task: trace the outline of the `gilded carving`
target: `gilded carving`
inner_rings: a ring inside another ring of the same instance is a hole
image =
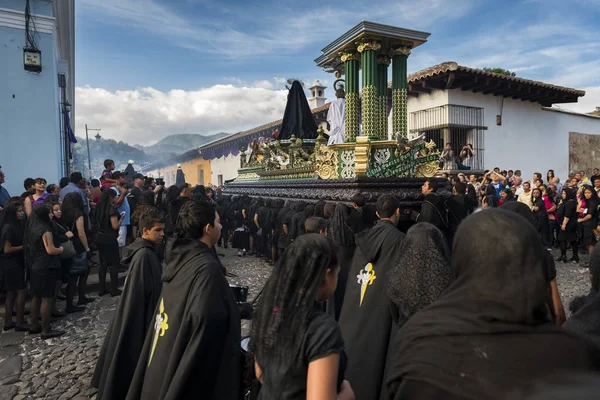
[[[379,137],[378,126],[378,103],[377,88],[372,85],[364,86],[362,90],[362,116],[363,134],[370,137]]]
[[[360,136],[356,138],[355,155],[355,175],[358,177],[365,177],[367,172],[369,168],[370,154],[371,145],[367,136]]]
[[[329,147],[325,146],[320,146],[317,151],[316,158],[317,172],[318,176],[322,179],[338,179],[338,152]]]
[[[391,65],[390,64],[390,57],[386,55],[379,55],[377,58],[377,63],[380,64],[384,64],[387,66]]]
[[[239,174],[236,178],[236,180],[252,180],[259,179],[259,175],[256,173],[241,173],[243,174]]]
[[[360,61],[360,54],[355,52],[345,52],[347,53],[342,53],[340,58],[342,62],[352,61],[352,60],[356,61]]]
[[[436,176],[436,175],[439,171],[439,162],[437,162],[433,161],[433,162],[426,163],[418,165],[415,169],[414,174],[415,177],[421,177],[430,178]]]
[[[394,134],[396,136],[407,137],[407,89],[393,89],[392,94],[393,120],[392,122]]]
[[[379,42],[375,41],[367,41],[365,42],[357,43],[358,47],[357,48],[358,52],[363,53],[361,52],[368,51],[377,51],[381,49],[381,45]]]
[[[411,49],[408,47],[401,47],[392,51],[392,55],[400,55],[409,56],[411,53]]]
[[[346,93],[346,107],[345,111],[346,115],[345,128],[346,142],[353,142],[358,134],[359,128],[359,118],[358,113],[359,97],[358,93]]]

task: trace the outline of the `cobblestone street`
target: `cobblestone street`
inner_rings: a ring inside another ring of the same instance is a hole
[[[19,400],[30,399],[82,399],[95,398],[96,390],[89,386],[99,349],[116,305],[117,299],[109,296],[97,300],[88,306],[84,312],[69,315],[64,318],[53,321],[53,326],[68,333],[59,338],[42,341],[39,335],[30,335],[15,331],[3,332],[0,338],[0,400],[11,399]],[[237,278],[230,278],[230,283],[249,286],[249,302],[255,297],[270,273],[272,266],[252,256],[238,257],[233,249],[218,248],[218,252],[226,256],[221,260]],[[588,256],[583,256],[581,265],[557,263],[558,281],[565,309],[574,297],[586,294],[589,289],[589,278],[584,263],[588,261]],[[248,326],[243,322],[243,333],[248,333]],[[64,308],[64,302],[59,302],[59,309]]]

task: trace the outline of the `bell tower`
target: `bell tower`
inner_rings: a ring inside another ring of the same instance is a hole
[[[318,79],[309,89],[311,96],[308,100],[311,110],[321,106],[325,104],[326,99],[324,96],[324,90],[326,89],[325,85],[324,87]]]

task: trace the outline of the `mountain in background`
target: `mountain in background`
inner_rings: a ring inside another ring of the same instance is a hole
[[[91,163],[94,177],[99,177],[104,169],[104,159],[111,159],[115,161],[116,170],[124,170],[127,165],[128,160],[133,160],[136,169],[152,162],[162,161],[218,139],[230,135],[222,132],[212,135],[205,136],[198,134],[176,134],[167,136],[155,144],[150,146],[130,145],[122,141],[116,141],[112,139],[89,140]],[[87,144],[85,138],[77,137],[78,143],[73,144],[72,149],[74,170],[82,172],[84,176],[88,176],[88,161]]]
[[[168,153],[174,155],[180,154],[197,147],[201,146],[229,135],[229,133],[220,132],[212,135],[206,136],[198,134],[184,133],[171,135],[164,138],[158,142],[150,146],[145,146],[135,145],[134,147],[143,151],[149,155],[159,155],[164,153]]]

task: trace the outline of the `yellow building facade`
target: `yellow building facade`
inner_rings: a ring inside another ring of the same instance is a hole
[[[175,185],[177,170],[180,165],[185,177],[185,182],[190,184],[193,186],[201,184],[202,185],[208,185],[212,184],[211,180],[211,172],[210,161],[205,160],[199,155],[195,158],[164,166],[159,171],[160,176],[164,177],[165,183],[168,186]]]

